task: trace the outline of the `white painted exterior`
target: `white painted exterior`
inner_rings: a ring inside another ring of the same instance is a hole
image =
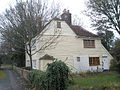
[[[41,37],[43,38],[39,38],[39,34],[37,37],[36,35],[37,41],[35,45],[36,45],[36,50],[38,50],[41,46],[46,41],[54,35],[55,35],[54,31],[59,31],[56,35],[59,33],[60,33],[60,35],[56,42],[57,42],[57,44],[50,47],[43,51],[39,52],[32,56],[33,60],[36,60],[36,69],[45,70],[43,67],[47,62],[51,62],[46,60],[45,59],[44,64],[40,63],[41,61],[39,59],[46,54],[47,54],[65,62],[75,74],[76,71],[77,73],[82,72],[93,71],[97,69],[97,68],[102,69],[103,67],[103,56],[107,56],[108,58],[107,60],[108,70],[110,65],[110,60],[113,58],[109,53],[103,46],[101,43],[101,40],[99,38],[85,37],[79,37],[79,39],[76,35],[65,21],[60,21],[61,23],[61,28],[56,28],[57,22],[57,20],[53,20],[46,28],[45,31],[44,36]],[[95,48],[84,48],[83,41],[84,39],[95,40]],[[98,66],[89,66],[89,57],[99,57],[100,59],[100,65]],[[28,62],[29,58],[26,53],[26,66],[29,66]],[[80,57],[80,62],[77,63],[76,58],[79,57]],[[42,43],[39,42],[43,41],[42,42]]]
[[[42,59],[44,60],[39,60],[40,67],[38,68],[41,70],[45,71],[47,68],[47,64],[52,63],[54,61],[52,60],[46,60]]]

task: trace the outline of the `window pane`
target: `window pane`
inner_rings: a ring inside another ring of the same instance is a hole
[[[57,22],[57,28],[61,28],[61,22]]]
[[[80,57],[77,57],[77,61],[80,62]]]
[[[89,57],[89,65],[91,66],[95,66],[100,65],[100,62],[99,57]]]
[[[84,40],[84,48],[95,48],[95,40]]]
[[[84,47],[88,46],[87,45],[87,41],[85,39],[84,41]]]
[[[94,40],[91,40],[91,46],[95,47],[93,46],[95,46]]]
[[[91,45],[91,43],[89,39],[87,42],[88,43],[88,47],[92,46]]]

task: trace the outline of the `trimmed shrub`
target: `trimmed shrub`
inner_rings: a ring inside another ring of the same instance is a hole
[[[48,86],[47,84],[48,87],[48,90],[66,90],[68,85],[69,79],[68,78],[69,70],[68,66],[63,62],[61,61],[56,61],[50,64],[48,64],[47,72],[46,76],[47,75],[46,77],[48,82],[47,81]]]
[[[45,72],[38,70],[32,70],[27,76],[27,77],[30,82],[32,86],[32,88],[35,88],[37,90],[66,90],[68,86],[69,82],[68,73],[69,75],[69,69],[68,67],[64,62],[60,61],[56,61],[50,64],[48,64],[48,67],[46,72]]]

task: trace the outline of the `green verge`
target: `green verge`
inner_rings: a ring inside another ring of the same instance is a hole
[[[73,90],[71,89],[75,90],[79,90],[81,88],[96,88],[111,87],[120,87],[120,74],[116,73],[99,73],[101,74],[97,74],[92,76],[83,77],[85,78],[78,76],[80,77],[75,77],[73,78],[74,82],[74,85],[73,85],[68,88],[72,88],[69,90]]]
[[[6,76],[4,71],[2,70],[0,70],[0,79],[5,77]]]

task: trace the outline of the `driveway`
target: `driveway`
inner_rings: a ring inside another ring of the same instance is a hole
[[[18,74],[13,70],[9,68],[3,68],[4,72],[6,73],[6,77],[2,79],[0,79],[0,90],[26,90],[24,89],[28,86],[27,85],[25,81],[22,77],[18,76],[20,75]]]

